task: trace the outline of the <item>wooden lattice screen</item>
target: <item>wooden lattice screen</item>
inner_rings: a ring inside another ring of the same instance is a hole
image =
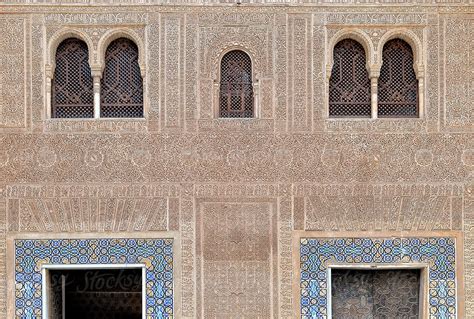
[[[52,82],[52,118],[90,118],[94,116],[93,79],[92,81],[91,71],[88,60],[89,57],[87,43],[75,38],[70,38],[63,41],[58,47],[56,53],[56,65]]]
[[[221,63],[220,101],[220,117],[229,118],[250,118],[254,116],[254,108],[252,80],[252,66],[250,57],[244,52],[239,50],[235,50],[229,52],[223,56]]]
[[[378,117],[414,117],[418,116],[418,81],[413,66],[413,52],[409,44],[400,39],[395,39],[385,43],[383,51],[383,62],[378,83]]]
[[[143,117],[143,82],[140,71],[138,60],[139,55],[138,48],[134,42],[125,38],[119,38],[111,43],[106,50],[105,61],[105,67],[101,82],[101,117],[114,118],[121,118],[125,117],[130,118]]]
[[[350,39],[346,39],[337,43],[335,47],[333,56],[334,62],[331,74],[329,86],[329,115],[332,117],[371,117],[370,81],[366,67],[366,56],[365,51],[361,44],[354,40]]]

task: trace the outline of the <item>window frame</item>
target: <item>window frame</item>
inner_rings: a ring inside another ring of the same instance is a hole
[[[259,82],[257,72],[258,67],[255,59],[249,49],[239,45],[232,45],[221,51],[216,61],[214,77],[214,92],[213,97],[214,101],[213,114],[214,119],[220,121],[252,121],[261,119],[259,97]],[[233,51],[241,51],[249,57],[251,65],[251,76],[253,96],[253,117],[220,117],[220,88],[222,76],[222,61],[225,55]]]
[[[419,125],[414,123],[421,123],[426,124],[425,98],[426,94],[425,75],[426,57],[423,53],[425,47],[413,28],[401,27],[391,29],[384,33],[376,45],[367,32],[360,29],[350,28],[344,28],[340,29],[330,38],[326,39],[326,50],[325,89],[324,96],[325,100],[323,120],[329,125],[338,126],[336,123],[356,123],[379,122],[383,131],[387,130],[384,123],[393,123],[393,125],[399,125],[398,123],[409,125]],[[333,59],[334,49],[337,44],[344,39],[352,39],[360,43],[364,48],[366,52],[367,68],[371,82],[371,105],[372,113],[371,117],[333,117],[329,116],[329,86],[331,73],[334,61]],[[418,83],[418,116],[414,117],[378,117],[378,81],[382,64],[382,54],[384,45],[389,41],[397,38],[403,40],[411,47],[413,54],[413,66]],[[353,130],[360,131],[355,126]]]
[[[137,32],[138,29],[144,31],[145,26],[141,26],[140,29],[120,28],[112,28],[103,34],[95,46],[90,36],[78,27],[66,27],[53,34],[48,41],[47,60],[45,67],[45,104],[46,108],[43,112],[43,120],[46,130],[51,131],[57,131],[61,125],[66,126],[70,126],[71,131],[84,130],[79,126],[93,126],[95,131],[122,131],[123,128],[113,128],[115,123],[121,126],[128,126],[132,121],[139,130],[146,130],[149,110],[148,89],[146,59],[146,48],[144,44],[144,40]],[[76,38],[83,41],[87,44],[89,56],[89,64],[93,81],[94,103],[94,117],[90,118],[58,118],[52,117],[52,88],[51,84],[54,76],[56,51],[60,44],[68,38]],[[105,53],[110,43],[119,38],[126,38],[133,42],[138,47],[138,62],[142,79],[143,95],[143,117],[100,117],[100,84],[103,71],[105,67]]]

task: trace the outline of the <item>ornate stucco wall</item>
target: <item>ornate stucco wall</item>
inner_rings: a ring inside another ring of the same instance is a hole
[[[0,246],[0,318],[5,318],[14,307],[13,238],[138,237],[173,237],[178,245],[175,315],[182,318],[210,318],[219,310],[230,318],[234,311],[252,318],[296,318],[295,270],[295,234],[328,237],[443,236],[459,238],[458,318],[474,318],[474,1],[425,2],[415,7],[411,3],[285,2],[232,4],[191,2],[162,4],[107,1],[84,5],[79,2],[33,3],[19,2],[0,5]],[[112,38],[125,35],[135,40],[139,48],[145,91],[145,119],[128,120],[69,120],[49,119],[48,98],[55,46],[71,34],[83,38],[89,46],[92,71],[101,69],[103,51]],[[381,50],[385,41],[396,36],[405,38],[415,50],[417,74],[421,82],[421,117],[417,119],[327,119],[327,76],[331,61],[331,48],[338,38],[351,37],[359,39],[367,49],[369,71],[376,72],[380,68]],[[252,57],[255,70],[258,119],[216,120],[219,57],[231,47],[244,48]],[[254,277],[233,275],[254,272]]]

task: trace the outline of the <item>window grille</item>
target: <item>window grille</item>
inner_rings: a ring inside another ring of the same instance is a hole
[[[350,39],[345,39],[336,44],[334,51],[334,62],[329,83],[329,117],[371,117],[371,104],[370,81],[366,65],[366,58],[365,51],[361,44],[354,40]]]
[[[227,118],[250,118],[254,116],[252,76],[252,70],[251,59],[245,52],[238,50],[234,50],[224,55],[221,62],[220,102],[220,117]]]
[[[378,83],[378,117],[414,117],[418,116],[418,81],[413,66],[413,52],[409,44],[400,39],[395,39],[385,43],[383,51],[383,62]]]
[[[52,118],[92,118],[94,114],[93,82],[91,74],[91,70],[88,61],[88,48],[85,42],[75,38],[70,38],[63,41],[58,47],[56,53],[56,65],[53,79],[52,80]]]
[[[364,270],[342,269],[331,269],[332,317],[340,319],[389,318],[420,319],[420,288],[421,282],[419,269],[383,270]]]
[[[105,67],[101,81],[101,117],[117,118],[124,117],[132,118],[139,117],[143,117],[143,84],[138,61],[138,48],[134,42],[125,38],[119,38],[111,43],[106,50],[105,61]]]

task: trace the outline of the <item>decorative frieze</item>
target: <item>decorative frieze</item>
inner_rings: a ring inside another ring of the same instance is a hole
[[[420,13],[414,14],[405,14],[401,13],[397,14],[371,13],[330,13],[326,15],[326,24],[337,24],[360,25],[369,25],[373,24],[375,25],[379,24],[388,25],[415,24],[420,24],[424,25],[428,23],[428,15]]]
[[[372,230],[387,231],[462,230],[462,209],[460,205],[463,197],[429,196],[420,197],[410,196],[317,196],[305,198],[305,230],[313,230],[322,231],[326,230],[341,231],[368,231]]]
[[[78,24],[89,25],[112,24],[110,25],[129,24],[146,24],[148,21],[148,14],[141,12],[112,12],[108,13],[68,13],[46,14],[44,17],[45,24],[50,25],[56,25],[67,24],[76,25]]]
[[[26,199],[8,199],[8,231],[35,232],[89,232],[150,231],[163,231],[168,230],[168,203],[166,198],[83,198],[60,198]]]

